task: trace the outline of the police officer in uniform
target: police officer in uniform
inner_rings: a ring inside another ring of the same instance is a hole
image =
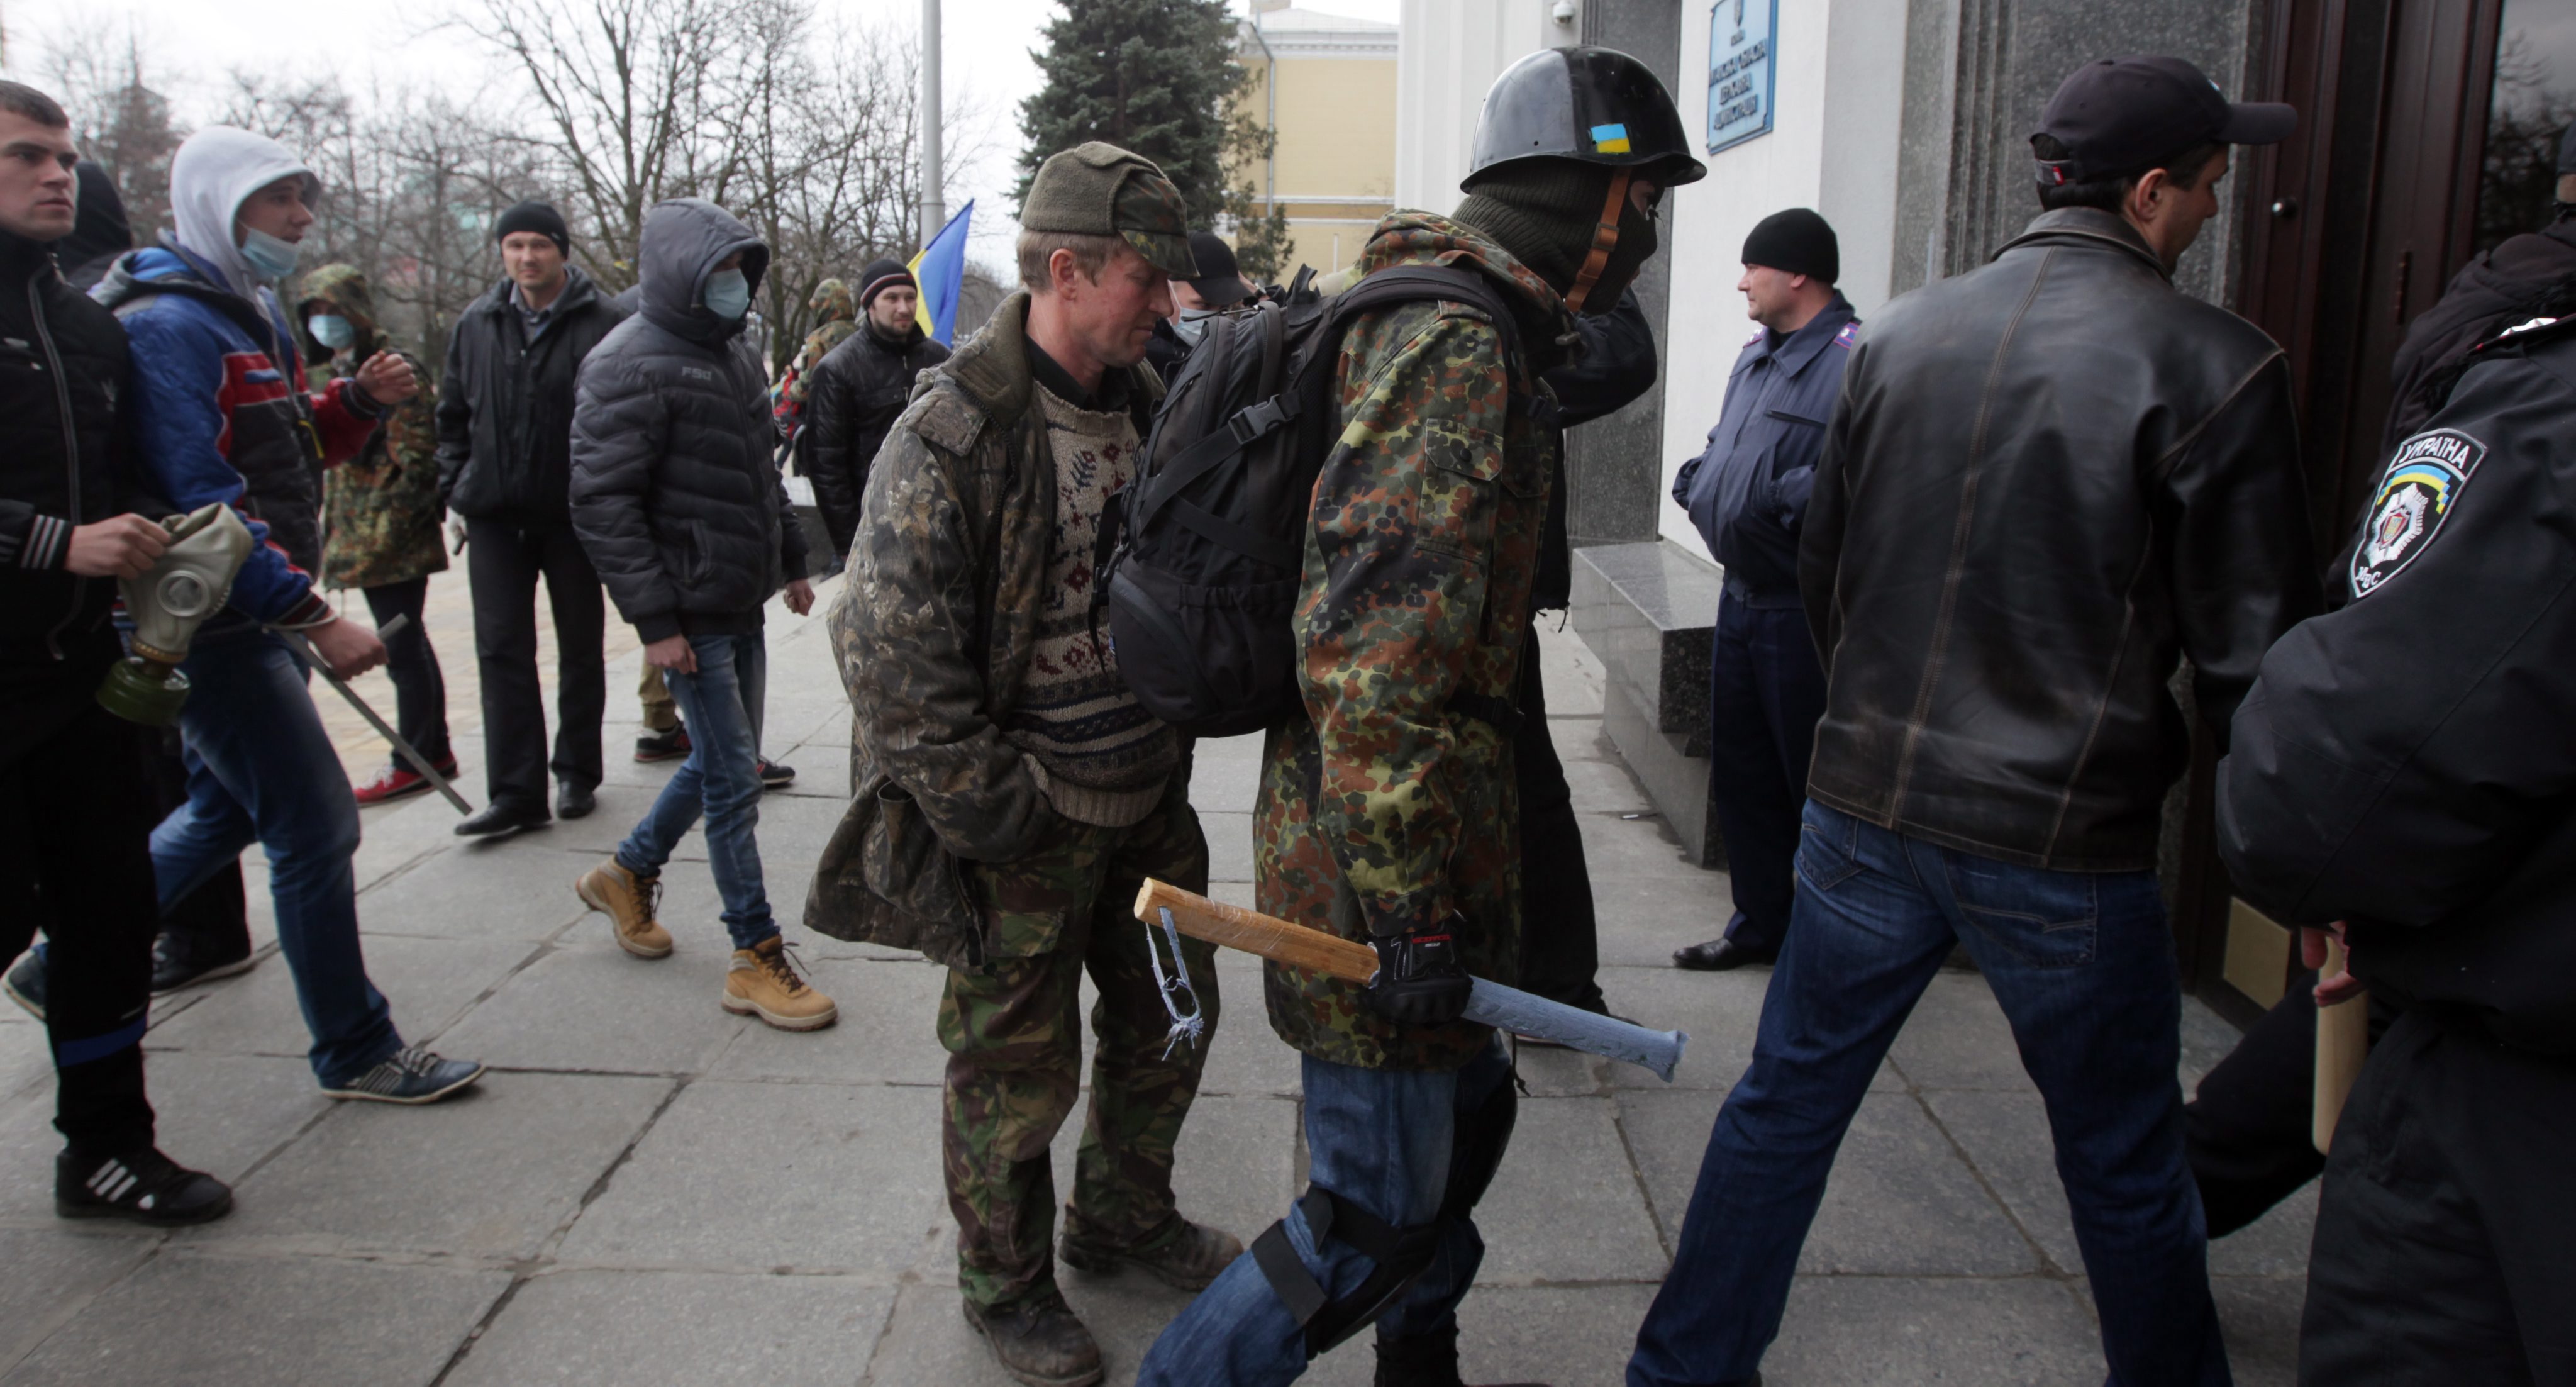
[[[2344,606],[2294,628],[2265,655],[2218,773],[2218,840],[2238,895],[2283,922],[2344,929],[2356,978],[2406,1007],[2371,1054],[2334,1133],[2312,1253],[2299,1368],[2303,1383],[2576,1383],[2576,1203],[2565,1195],[2563,1165],[2576,1144],[2576,737],[2576,368],[2576,317],[2542,318],[2478,347],[2419,431],[2397,445],[2342,572]],[[2562,291],[2548,312],[2576,314],[2576,296]]]
[[[2312,1130],[2316,1016],[2313,974],[2294,979],[2280,1000],[2200,1082],[2186,1111],[2186,1148],[2214,1239],[2250,1224],[2323,1171],[2326,1159],[2314,1148]],[[2512,327],[2530,321],[2576,273],[2576,126],[2561,137],[2555,205],[2547,225],[2508,239],[2463,267],[2434,306],[2413,320],[2393,359],[2393,402],[2382,452],[2387,453],[2421,430],[2477,348]],[[2395,1016],[2395,1005],[2385,994],[2372,997],[2370,1026],[2374,1041]]]
[[[1838,238],[1820,214],[1796,207],[1767,216],[1747,237],[1742,255],[1748,315],[1760,324],[1733,368],[1719,423],[1709,431],[1705,451],[1682,467],[1672,491],[1724,569],[1724,588],[1712,643],[1710,768],[1711,802],[1726,847],[1735,911],[1722,937],[1675,951],[1676,967],[1719,971],[1775,959],[1788,924],[1807,768],[1826,699],[1825,679],[1801,604],[1797,568],[1799,538],[1817,461],[1861,321],[1835,286],[1839,271]]]

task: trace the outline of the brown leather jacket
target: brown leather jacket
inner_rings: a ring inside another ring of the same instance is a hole
[[[2199,715],[2221,738],[2271,642],[2320,606],[2285,358],[2255,326],[2177,291],[2145,242],[2116,215],[2073,208],[2041,215],[1986,266],[1906,295],[1881,310],[1851,360],[1816,479],[1800,555],[1800,589],[1830,680],[1808,786],[1817,801],[1922,840],[2016,864],[2067,870],[2130,870],[2153,865],[2165,790],[2187,764],[2186,725],[2168,687],[2181,656],[2190,657]]]

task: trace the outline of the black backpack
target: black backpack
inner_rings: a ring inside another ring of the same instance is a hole
[[[1515,321],[1499,292],[1476,270],[1418,266],[1372,272],[1329,300],[1301,292],[1306,272],[1287,293],[1212,320],[1158,409],[1135,480],[1112,499],[1100,531],[1093,620],[1106,608],[1120,672],[1146,710],[1191,736],[1224,737],[1256,731],[1301,712],[1291,620],[1300,584],[1304,533],[1319,469],[1338,437],[1338,402],[1333,397],[1342,334],[1357,315],[1407,302],[1445,299],[1475,306],[1498,327],[1508,362],[1519,358]]]

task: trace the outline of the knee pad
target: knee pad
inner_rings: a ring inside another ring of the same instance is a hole
[[[1350,1294],[1335,1300],[1304,1267],[1282,1219],[1256,1239],[1250,1250],[1269,1285],[1304,1331],[1308,1362],[1370,1326],[1407,1291],[1433,1261],[1449,1220],[1398,1227],[1326,1188],[1311,1185],[1299,1204],[1317,1246],[1335,1238],[1370,1259],[1374,1270]]]

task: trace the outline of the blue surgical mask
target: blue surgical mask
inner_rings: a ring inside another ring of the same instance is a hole
[[[746,276],[738,269],[717,271],[707,279],[703,293],[703,304],[722,319],[737,320],[745,316],[751,304],[752,292]]]
[[[264,277],[273,280],[281,280],[293,273],[300,257],[300,245],[269,235],[254,228],[245,226],[239,248],[245,261]]]
[[[1172,325],[1176,334],[1184,343],[1194,346],[1202,340],[1209,320],[1223,310],[1192,310],[1182,312]]]
[[[334,351],[346,350],[355,344],[356,334],[353,324],[345,317],[327,314],[314,314],[307,319],[307,327],[314,339]]]

